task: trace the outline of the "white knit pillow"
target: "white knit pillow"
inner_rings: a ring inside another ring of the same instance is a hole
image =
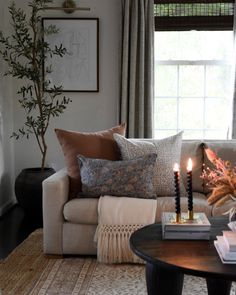
[[[160,140],[154,139],[145,140],[145,139],[140,140],[138,139],[128,139],[116,133],[113,135],[115,140],[120,148],[121,154],[123,160],[128,160],[145,155],[145,154],[156,153],[157,157],[156,164],[154,168],[154,174],[153,183],[155,192],[159,196],[169,196],[175,194],[174,187],[174,178],[173,167],[175,163],[180,164],[180,160],[182,141],[182,131],[176,135],[166,138]],[[183,184],[181,184],[181,190],[183,190]]]

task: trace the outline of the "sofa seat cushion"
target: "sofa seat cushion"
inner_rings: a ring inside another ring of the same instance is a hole
[[[71,223],[82,224],[87,224],[94,225],[98,224],[98,198],[75,198],[66,203],[64,207],[64,212],[63,212],[65,220]],[[163,211],[170,212],[174,212],[175,208],[175,200],[173,196],[166,196],[162,197],[157,197],[157,206],[155,222],[161,222],[161,214]],[[194,192],[193,194],[194,210],[196,212],[205,212],[206,216],[211,216],[212,206],[208,205],[206,197],[203,194]],[[187,212],[187,205],[188,199],[185,197],[181,197],[181,210]]]
[[[88,198],[75,198],[71,200],[64,205],[64,209],[63,212],[65,220],[72,223],[83,224],[87,224],[94,225],[98,224],[98,198],[92,198],[86,197]]]
[[[164,196],[166,197],[158,197],[157,200],[156,223],[161,221],[161,216],[162,212],[174,212],[175,210],[175,199],[172,195],[172,197]],[[211,217],[212,206],[208,205],[207,200],[204,194],[203,194],[195,192],[193,194],[193,206],[194,212],[204,212],[207,216]],[[187,212],[188,210],[188,198],[184,197],[182,197],[180,201],[181,205],[181,211],[183,212]]]

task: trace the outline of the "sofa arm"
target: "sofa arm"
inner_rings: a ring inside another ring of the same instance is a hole
[[[49,177],[43,181],[43,226],[44,224],[43,233],[44,237],[43,246],[45,254],[63,254],[63,222],[64,224],[63,210],[64,204],[68,201],[69,189],[69,180],[66,169],[62,169]]]

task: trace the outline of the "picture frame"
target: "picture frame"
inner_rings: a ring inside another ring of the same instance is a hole
[[[44,80],[50,81],[51,85],[62,86],[63,92],[99,92],[99,18],[56,18],[44,17],[42,20],[42,26],[45,28],[51,25],[55,25],[59,29],[58,33],[47,36],[44,36],[44,40],[53,46],[60,46],[60,44],[67,49],[67,53],[62,57],[55,56],[47,58],[44,65],[43,75],[44,73]],[[47,65],[52,67],[52,73],[48,74],[45,70]],[[45,89],[46,91],[50,91],[50,89]]]

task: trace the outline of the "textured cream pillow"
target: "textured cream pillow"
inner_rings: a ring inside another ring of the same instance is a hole
[[[176,135],[166,138],[160,140],[154,139],[145,140],[128,139],[116,133],[113,135],[115,140],[120,148],[121,154],[123,160],[127,160],[142,156],[146,154],[155,153],[157,154],[156,164],[154,170],[154,179],[153,177],[154,185],[154,190],[158,196],[169,196],[175,194],[174,185],[174,178],[173,167],[175,163],[180,163],[180,159],[182,142],[182,131]],[[181,190],[185,193],[183,184],[181,184]]]

